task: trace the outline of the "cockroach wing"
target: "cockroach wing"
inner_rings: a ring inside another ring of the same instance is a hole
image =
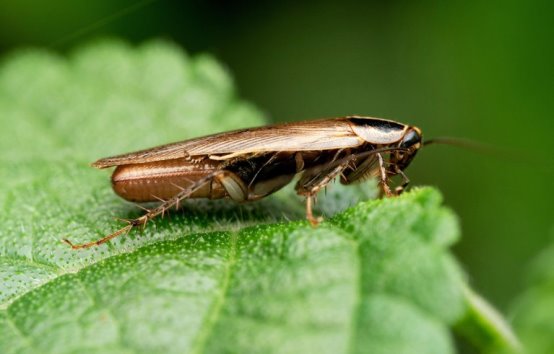
[[[372,144],[383,144],[387,145],[399,142],[403,137],[410,126],[390,120],[365,117],[352,116],[347,118],[352,124],[352,128],[355,133],[366,141]]]
[[[104,168],[119,165],[134,164],[182,158],[190,156],[209,156],[213,158],[229,156],[234,156],[262,152],[272,152],[324,150],[358,147],[366,141],[353,131],[352,124],[348,118],[339,118],[291,123],[233,131],[208,136],[165,145],[149,149],[101,159],[94,163],[93,167]]]

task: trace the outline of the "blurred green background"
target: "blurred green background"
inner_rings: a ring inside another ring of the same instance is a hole
[[[464,237],[455,250],[477,289],[505,312],[524,286],[526,266],[552,239],[554,228],[552,197],[554,132],[554,46],[553,3],[548,1],[307,1],[300,3],[296,1],[121,1],[18,0],[0,2],[0,49],[3,54],[22,47],[44,47],[63,53],[82,43],[99,37],[116,36],[137,44],[149,38],[164,37],[176,42],[191,53],[208,52],[219,58],[233,74],[241,95],[265,111],[272,121],[288,121],[357,114],[389,118],[420,126],[427,137],[454,136],[471,139],[516,151],[513,155],[495,156],[447,146],[434,146],[422,151],[408,171],[414,185],[436,185],[443,191],[446,202],[460,215]]]

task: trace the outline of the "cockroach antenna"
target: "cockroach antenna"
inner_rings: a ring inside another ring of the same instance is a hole
[[[437,137],[423,141],[423,146],[434,145],[448,145],[474,151],[479,153],[483,153],[500,158],[516,162],[528,161],[529,158],[520,150],[515,150],[496,146],[467,139],[452,137]]]

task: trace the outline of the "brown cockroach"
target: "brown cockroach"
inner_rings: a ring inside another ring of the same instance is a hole
[[[91,165],[98,168],[116,167],[111,179],[114,191],[123,199],[134,202],[161,201],[160,205],[135,219],[127,220],[128,225],[102,239],[82,244],[74,244],[64,239],[74,250],[102,244],[141,225],[172,208],[178,208],[182,201],[189,198],[207,198],[211,199],[228,198],[238,202],[254,201],[265,197],[287,185],[295,176],[300,175],[296,188],[297,193],[306,198],[306,216],[311,225],[316,225],[322,220],[312,214],[313,200],[318,192],[338,176],[342,184],[349,184],[376,177],[385,196],[399,195],[410,182],[403,172],[423,145],[421,129],[390,120],[360,116],[346,117],[291,123],[225,132],[98,160]],[[404,182],[393,190],[389,186],[389,179],[399,174]]]

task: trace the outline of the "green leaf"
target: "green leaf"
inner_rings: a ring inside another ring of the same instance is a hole
[[[528,354],[554,353],[554,243],[539,255],[533,264],[529,273],[529,277],[527,290],[518,298],[514,305],[513,313],[515,330],[520,336]]]
[[[458,331],[467,338],[484,352],[493,353],[501,352],[520,353],[523,347],[511,329],[498,312],[493,308],[481,297],[468,288],[465,288],[465,297],[468,308],[464,317],[456,326]]]
[[[311,228],[303,219],[303,205],[290,188],[260,202],[238,206],[228,201],[191,201],[169,218],[152,221],[144,231],[118,238],[103,246],[75,252],[59,241],[65,236],[77,242],[98,239],[116,228],[114,217],[137,217],[141,210],[118,199],[109,188],[109,172],[93,170],[86,165],[95,158],[225,130],[265,123],[259,111],[236,97],[230,78],[210,56],[190,57],[171,44],[155,41],[135,49],[116,41],[103,41],[79,49],[67,59],[46,52],[34,50],[13,54],[0,66],[0,112],[3,122],[0,134],[0,225],[0,352],[5,353],[255,353],[454,353],[452,328],[463,334],[474,328],[492,338],[498,346],[511,346],[498,328],[504,325],[502,321],[480,321],[475,318],[490,318],[487,312],[468,306],[467,282],[448,249],[458,238],[458,225],[453,213],[441,205],[441,194],[430,188],[416,189],[397,198],[367,201],[375,191],[374,186],[344,187],[334,185],[320,200],[320,212],[330,217],[319,228]],[[483,350],[486,346],[469,334],[468,339]]]

